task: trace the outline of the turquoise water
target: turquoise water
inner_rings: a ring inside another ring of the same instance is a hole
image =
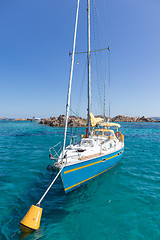
[[[43,211],[40,230],[27,236],[21,234],[19,230],[19,223],[26,213],[32,204],[36,204],[44,192],[48,185],[51,177],[51,173],[45,169],[50,162],[48,149],[63,139],[63,128],[53,128],[27,122],[0,122],[0,157],[1,161],[0,168],[0,240],[10,239],[9,240],[19,239],[34,240],[42,239],[47,240],[55,239],[62,240],[88,240],[92,239],[97,240],[139,240],[143,239],[148,240],[160,240],[160,130],[160,124],[156,123],[122,123],[122,130],[125,136],[125,152],[121,161],[117,166],[86,185],[66,195],[65,195],[59,178],[42,203]]]

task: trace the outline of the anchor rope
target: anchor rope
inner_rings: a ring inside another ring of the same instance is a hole
[[[60,174],[64,167],[65,166],[63,166],[56,176],[47,189],[39,201],[36,205],[39,205],[39,207],[41,203],[44,198],[54,183]]]

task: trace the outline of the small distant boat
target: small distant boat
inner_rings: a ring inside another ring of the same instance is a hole
[[[29,120],[32,122],[38,123],[42,120],[40,118],[34,117]]]

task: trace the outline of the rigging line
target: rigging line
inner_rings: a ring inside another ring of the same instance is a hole
[[[99,66],[98,64],[100,77],[101,86],[100,84],[101,97],[102,99],[100,100],[104,102],[103,98],[105,98],[104,90],[105,88],[104,69],[103,63],[104,61],[104,56],[102,52],[102,50],[98,56],[98,60]],[[94,3],[94,2],[93,0],[93,5],[95,13],[95,16],[97,20],[97,14],[96,7]],[[101,112],[103,115],[103,103],[101,107],[102,108]],[[96,28],[97,26],[98,20],[97,22],[96,20]],[[108,48],[104,48],[107,50],[109,50],[109,46]]]
[[[80,110],[81,104],[81,102],[83,94],[81,93],[83,93],[84,81],[87,67],[87,59],[86,57],[85,67],[83,75],[83,80],[82,78],[81,86],[78,99],[77,106],[77,110],[76,111],[78,115]]]
[[[92,11],[92,14],[91,14],[91,21],[92,21],[92,24],[91,27],[92,27],[92,32],[93,32],[93,39],[94,40],[93,43],[94,43],[94,49],[96,49],[97,46],[96,46],[95,41],[96,41],[96,34],[95,34],[95,18],[94,17],[93,1],[91,1],[92,5],[91,5],[91,11]],[[91,61],[92,60],[92,85],[93,85],[95,78],[94,76],[95,76],[94,71],[95,71],[95,67],[93,67],[94,66],[94,60],[96,59],[92,57]],[[99,101],[99,98],[97,98],[97,96],[98,94],[93,93],[93,92],[96,92],[94,91],[96,89],[97,90],[97,88],[94,88],[92,87],[92,92],[93,94],[92,94],[92,96],[95,95],[95,98],[97,100],[96,103]],[[95,111],[95,106],[96,106],[96,104],[94,104],[94,111]],[[92,101],[92,106],[93,106],[93,101]],[[93,107],[92,107],[92,111],[93,111]],[[100,103],[98,105],[100,105]],[[94,55],[95,56],[95,54]],[[97,68],[96,68],[97,69]]]
[[[105,56],[105,81],[104,94],[105,98],[104,99],[104,115],[107,119],[106,112],[107,114],[107,104],[108,106],[109,115],[108,116],[110,115],[110,48],[108,47],[109,52],[106,56],[105,54],[106,58]],[[108,75],[107,73],[108,71]],[[107,80],[108,78],[108,82]]]
[[[96,6],[96,4],[95,0],[93,0],[95,7],[95,8],[97,12],[97,14],[99,18],[102,29],[103,33],[104,33],[105,41],[108,42],[107,40],[107,36],[104,29],[101,19],[100,15]]]
[[[108,71],[109,85],[109,119],[111,117],[111,113],[110,115],[111,109],[111,99],[110,95],[111,87],[110,74],[110,51],[109,49],[108,60],[108,66],[109,64],[108,69],[109,67]]]
[[[104,1],[104,17],[105,15],[104,22],[108,23],[106,22],[108,22],[108,18],[109,14],[107,11],[108,9],[106,4],[106,0],[102,0]],[[106,40],[105,38],[106,42],[110,42],[109,41],[109,36],[108,31],[109,33],[108,28],[105,28],[105,30],[103,28],[103,33],[105,31],[106,35]],[[99,16],[100,16],[100,15],[99,14]],[[107,40],[108,38],[108,41]]]
[[[99,77],[100,75],[99,57],[99,54],[98,56],[96,51],[95,53],[95,61],[96,69],[95,67],[96,72],[97,84],[98,87],[97,87],[99,98],[98,97],[99,103],[98,109],[99,108],[101,108],[100,113],[102,109],[102,91],[100,82],[101,82]],[[98,29],[96,23],[96,14],[95,7],[93,3],[93,0],[92,3],[92,14],[93,30],[94,44],[98,44],[96,45],[99,46]]]
[[[70,108],[70,110],[74,115],[75,113],[75,116],[79,118],[85,123],[87,123],[83,120],[84,119],[79,116]]]
[[[107,75],[106,77],[107,72],[107,68],[106,64],[107,66],[107,61],[105,61],[105,80],[104,93],[104,120],[106,117],[106,99],[107,91],[106,93],[107,87]]]

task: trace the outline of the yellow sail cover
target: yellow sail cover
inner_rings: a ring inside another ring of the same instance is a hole
[[[111,127],[116,127],[120,128],[121,127],[120,124],[111,122],[104,122],[100,124],[102,125],[100,126]]]
[[[99,117],[96,118],[92,113],[90,113],[91,125],[93,127],[95,127],[98,123],[100,126],[109,127],[116,127],[120,128],[122,126],[120,124],[111,122],[104,122],[104,119]]]
[[[104,119],[100,118],[95,118],[93,114],[91,113],[90,112],[91,126],[93,127],[100,123],[104,121]]]

